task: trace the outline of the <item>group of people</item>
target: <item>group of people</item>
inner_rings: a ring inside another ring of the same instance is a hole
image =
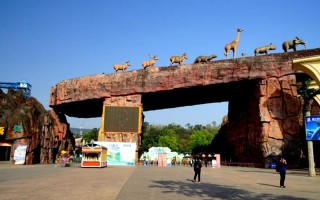
[[[280,186],[281,188],[285,188],[285,186],[284,184],[286,175],[287,163],[285,159],[281,156],[280,156],[276,164],[276,171],[279,172],[280,176]],[[195,160],[194,165],[193,163],[194,175],[193,182],[197,182],[197,179],[196,181],[197,178],[199,183],[201,179],[201,173],[202,163],[199,159],[198,156]]]

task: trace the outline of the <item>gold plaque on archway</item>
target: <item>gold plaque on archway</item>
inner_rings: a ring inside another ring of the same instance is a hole
[[[103,122],[104,132],[123,132],[140,133],[141,131],[141,112],[142,108],[140,106],[134,107],[129,107],[109,106],[104,106],[103,118]]]

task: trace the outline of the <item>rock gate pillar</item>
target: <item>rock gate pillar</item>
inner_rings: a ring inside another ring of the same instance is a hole
[[[136,161],[138,161],[138,150],[141,144],[141,138],[143,119],[141,97],[141,95],[137,94],[138,95],[117,96],[113,96],[109,98],[105,98],[103,105],[103,112],[101,121],[102,123],[99,133],[98,139],[99,141],[114,142],[125,142],[136,143]]]
[[[242,90],[242,95],[232,99],[229,102],[228,124],[220,130],[226,134],[226,139],[224,143],[215,143],[221,146],[219,151],[224,152],[226,159],[235,161],[260,163],[262,165],[272,162],[273,157],[282,153],[291,157],[299,158],[301,151],[299,143],[301,124],[301,103],[297,95],[297,90],[295,85],[296,79],[294,75],[289,75],[278,78],[274,77],[261,80],[257,80],[254,84],[249,85]]]

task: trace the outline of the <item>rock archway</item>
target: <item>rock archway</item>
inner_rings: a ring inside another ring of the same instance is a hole
[[[294,52],[273,54],[262,56],[248,57],[231,60],[219,60],[206,63],[182,65],[178,67],[154,67],[147,70],[134,70],[129,72],[110,74],[100,74],[67,80],[61,82],[51,88],[50,105],[53,109],[70,116],[79,117],[100,117],[104,106],[142,106],[144,111],[215,102],[229,101],[228,127],[224,127],[227,138],[228,152],[237,160],[264,163],[269,156],[278,154],[284,151],[292,152],[292,157],[299,157],[301,148],[301,101],[297,98],[296,76],[292,66],[292,59],[320,55],[320,49],[312,49]],[[124,141],[135,141],[139,145],[139,133],[123,133],[119,132],[112,137],[104,137],[105,140]]]

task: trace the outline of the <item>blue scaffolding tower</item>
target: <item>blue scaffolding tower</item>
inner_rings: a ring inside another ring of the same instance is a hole
[[[31,95],[31,88],[32,88],[31,84],[30,84],[25,81],[21,81],[19,82],[11,82],[13,83],[7,82],[0,82],[0,88],[12,89],[16,91],[19,90],[23,90],[23,93],[26,98],[29,98]]]

